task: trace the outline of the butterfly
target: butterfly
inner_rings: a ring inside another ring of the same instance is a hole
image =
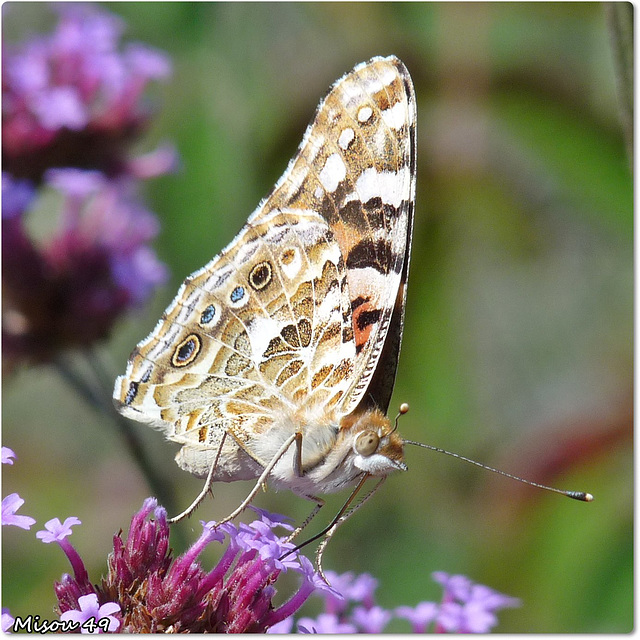
[[[188,277],[150,335],[132,351],[125,374],[115,380],[114,401],[121,414],[161,430],[169,440],[182,445],[175,460],[182,469],[213,482],[257,479],[256,490],[261,481],[320,503],[319,494],[335,492],[373,477],[383,479],[393,471],[404,470],[403,441],[386,416],[395,380],[403,328],[415,198],[416,168],[416,100],[410,75],[401,61],[393,56],[363,62],[336,82],[321,102],[297,152],[268,196],[262,200],[235,239],[205,266]]]

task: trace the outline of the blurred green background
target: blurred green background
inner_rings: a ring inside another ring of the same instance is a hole
[[[183,160],[180,172],[147,183],[146,201],[163,223],[156,249],[172,270],[172,281],[141,313],[123,319],[101,351],[112,376],[122,373],[130,350],[153,326],[186,274],[200,267],[229,242],[284,169],[320,99],[334,80],[372,55],[397,54],[412,73],[418,100],[418,193],[403,349],[391,412],[403,401],[412,407],[399,424],[404,437],[434,444],[539,482],[594,493],[596,501],[586,505],[513,482],[417,447],[406,450],[409,472],[391,477],[377,495],[336,534],[325,555],[325,569],[371,573],[379,579],[378,600],[382,606],[412,605],[441,596],[430,575],[433,570],[459,573],[523,600],[522,608],[501,612],[499,632],[631,632],[633,625],[633,186],[616,93],[614,63],[605,5],[593,3],[116,3],[103,5],[127,20],[127,37],[167,50],[175,63],[173,79],[153,92],[158,114],[139,149],[145,152],[166,139],[175,143]],[[93,582],[103,573],[113,534],[127,524],[150,490],[107,420],[93,413],[50,367],[24,369],[3,381],[3,443],[17,451],[17,463],[3,469],[3,495],[16,490],[27,501],[21,511],[39,520],[31,533],[7,526],[3,532],[3,602],[14,614],[50,616],[55,600],[52,585],[69,567],[60,550],[37,542],[33,533],[52,517],[78,516],[83,523],[70,538],[87,563]],[[134,426],[184,508],[202,487],[172,462],[176,448],[144,425]],[[195,540],[200,520],[223,517],[247,494],[250,484],[220,485],[190,521],[180,525],[184,539]],[[4,20],[4,35],[12,39],[47,27],[52,20],[45,4],[14,4]],[[260,494],[256,504],[303,520],[310,505],[289,494]],[[344,496],[331,497],[311,532],[336,512]]]

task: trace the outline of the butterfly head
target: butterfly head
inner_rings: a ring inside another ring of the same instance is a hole
[[[341,429],[346,439],[351,442],[351,446],[354,466],[374,476],[383,477],[394,471],[407,469],[404,459],[403,440],[391,425],[387,417],[377,410],[372,410],[348,416],[342,420]]]

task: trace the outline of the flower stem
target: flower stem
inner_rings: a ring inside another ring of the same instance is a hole
[[[111,379],[107,374],[95,350],[87,350],[82,352],[83,358],[90,368],[96,382],[90,381],[88,376],[81,374],[69,358],[59,357],[55,360],[55,366],[65,381],[78,392],[85,402],[97,412],[109,418],[111,423],[116,427],[119,436],[130,455],[144,476],[152,492],[169,513],[177,511],[172,495],[171,488],[164,477],[157,472],[157,468],[147,454],[138,435],[128,420],[116,412],[112,404],[110,387]],[[177,528],[178,543],[182,546],[186,546],[186,541],[180,529]]]

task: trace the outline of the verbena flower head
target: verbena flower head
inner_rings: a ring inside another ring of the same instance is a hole
[[[279,528],[291,529],[282,518],[259,512],[260,518],[247,525],[204,523],[201,537],[183,554],[174,558],[169,547],[169,528],[165,510],[150,498],[132,519],[127,540],[120,534],[114,535],[114,549],[108,559],[108,572],[99,585],[90,584],[81,560],[67,539],[70,522],[50,521],[39,535],[43,542],[57,542],[63,549],[74,567],[74,576],[66,575],[55,586],[61,620],[85,620],[90,612],[112,618],[112,626],[122,632],[221,632],[238,633],[263,632],[289,618],[314,591],[321,590],[337,595],[316,573],[307,559],[296,552],[293,545],[274,531]],[[291,570],[302,577],[300,588],[280,607],[274,607],[275,585],[280,573]],[[204,569],[199,560],[200,553],[212,543],[226,541],[228,545],[217,565],[210,570]],[[292,551],[286,559],[281,556]]]
[[[17,44],[5,44],[3,52],[3,164],[2,187],[3,363],[10,367],[24,361],[51,361],[63,348],[85,347],[107,336],[116,319],[126,310],[147,300],[153,289],[166,280],[167,272],[149,245],[160,229],[156,218],[138,202],[136,182],[173,170],[177,154],[167,145],[140,157],[131,157],[128,150],[149,119],[150,112],[143,100],[149,81],[167,78],[172,68],[165,54],[140,44],[120,45],[124,22],[93,4],[66,3],[53,6],[60,18],[52,34]]]
[[[49,206],[56,202],[58,213],[56,227],[46,240],[37,241],[31,237],[25,214],[19,215],[14,212],[3,216],[2,241],[3,293],[3,357],[9,361],[27,360],[47,361],[64,348],[87,346],[107,336],[116,319],[126,310],[145,301],[158,285],[166,281],[167,271],[148,244],[160,231],[157,219],[138,202],[132,182],[126,179],[108,180],[101,173],[68,169],[56,169],[45,174],[49,190]],[[46,215],[56,218],[52,211]]]
[[[123,21],[91,4],[61,3],[53,6],[60,17],[53,33],[16,45],[5,45],[2,62],[3,84],[3,167],[14,175],[39,182],[48,167],[65,166],[99,169],[110,176],[123,171],[123,149],[141,130],[149,118],[149,108],[141,100],[149,81],[165,79],[171,74],[171,65],[166,55],[145,45],[134,43],[123,46],[119,43],[125,27]]]

